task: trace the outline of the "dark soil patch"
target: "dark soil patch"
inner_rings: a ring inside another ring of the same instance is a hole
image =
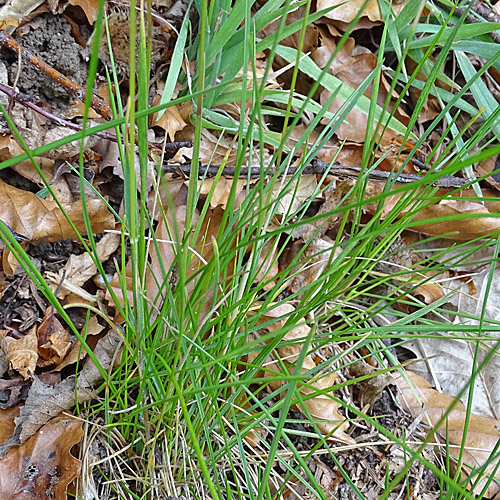
[[[22,30],[17,30],[15,38],[21,46],[30,50],[38,57],[80,85],[84,85],[87,78],[87,63],[81,53],[82,48],[75,40],[71,34],[71,26],[63,16],[55,16],[51,14],[45,14],[39,16]],[[9,70],[9,78],[11,86],[15,83],[21,92],[27,95],[34,101],[41,101],[48,104],[56,114],[64,115],[64,111],[73,99],[66,89],[23,59],[20,59],[20,68],[18,62],[18,58],[14,53],[4,50],[2,54]],[[25,32],[21,37],[19,32]]]

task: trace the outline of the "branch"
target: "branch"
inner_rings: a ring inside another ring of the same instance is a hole
[[[293,167],[286,170],[286,175],[292,175],[296,173],[300,170],[302,174],[322,175],[326,173],[341,178],[351,178],[356,179],[359,175],[362,169],[358,167],[350,167],[337,164],[332,164],[316,159],[310,165],[303,167]],[[368,175],[369,180],[377,182],[385,182],[390,180],[398,184],[407,184],[425,179],[424,176],[400,173],[396,177],[395,173],[378,170],[371,170]],[[438,179],[431,184],[432,186],[447,189],[459,189],[470,182],[470,180],[448,175]],[[240,171],[239,178],[246,178],[255,179],[259,178],[263,175],[270,176],[276,173],[275,169],[270,169],[264,172],[260,167],[247,168],[243,167]],[[191,168],[190,165],[176,164],[163,164],[164,173],[171,173],[175,174],[180,172],[189,177]],[[220,169],[218,166],[199,166],[199,178],[211,178],[216,176]],[[222,176],[227,177],[234,177],[235,173],[235,167],[224,167],[222,170]]]

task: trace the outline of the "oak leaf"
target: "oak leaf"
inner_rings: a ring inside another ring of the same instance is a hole
[[[29,240],[39,242],[52,242],[75,237],[74,231],[56,202],[43,199],[28,191],[18,189],[0,180],[0,219],[14,231],[24,236]],[[98,233],[114,227],[114,217],[108,210],[105,203],[99,199],[88,199],[86,204],[92,227],[93,232]],[[61,204],[78,231],[86,234],[83,212],[82,203]]]
[[[467,421],[467,409],[461,402],[457,403],[449,413],[447,419],[436,429],[436,425],[455,399],[432,389],[426,380],[410,371],[405,371],[411,382],[412,388],[400,374],[393,374],[393,379],[401,392],[402,401],[407,410],[416,418],[425,410],[424,421],[432,425],[437,442],[447,443],[449,454],[458,460],[463,442],[462,469],[462,479],[469,479],[469,488],[477,479],[477,474],[473,474],[473,468],[476,470],[486,466],[486,473],[491,473],[496,469],[498,458],[491,461],[491,455],[500,437],[500,421],[470,413],[467,430],[464,425]],[[484,498],[490,498],[500,493],[500,474],[497,469],[494,477],[487,490]],[[474,488],[474,493],[479,494],[488,479],[483,478]]]
[[[7,499],[26,500],[36,498],[49,498],[55,500],[67,500],[66,492],[68,484],[81,474],[81,461],[75,458],[70,451],[73,446],[80,441],[83,434],[81,421],[66,415],[62,415],[53,419],[48,423],[37,433],[20,446],[16,448],[12,448],[0,462],[0,498]]]

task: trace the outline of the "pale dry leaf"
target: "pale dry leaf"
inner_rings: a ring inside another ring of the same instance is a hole
[[[304,404],[308,411],[315,420],[317,426],[325,434],[330,435],[329,439],[353,445],[354,441],[346,432],[348,426],[343,416],[338,412],[340,405],[326,394],[316,394],[319,391],[330,388],[337,383],[338,377],[334,372],[324,373],[317,372],[315,361],[310,354],[305,357],[300,373],[312,372],[316,371],[315,375],[310,382],[302,387],[301,392],[304,396],[315,394],[312,398],[305,400]],[[295,370],[294,364],[298,359],[303,347],[303,343],[309,334],[310,327],[302,321],[285,333],[282,340],[288,344],[278,347],[278,353],[283,362],[288,366],[290,371]],[[259,317],[259,323],[275,320],[270,324],[265,326],[265,330],[269,332],[275,332],[283,328],[286,322],[286,317],[294,312],[294,306],[287,304],[282,304],[267,311]],[[304,412],[299,405],[296,410]]]
[[[1,396],[0,401],[0,409],[7,409],[18,404],[26,399],[30,388],[32,384],[32,379],[25,380],[20,376],[7,379],[0,379],[0,392]],[[60,374],[51,372],[43,372],[38,377],[41,381],[50,385],[54,385],[60,382],[61,378]]]
[[[71,292],[65,285],[70,282],[74,285],[81,287],[91,278],[97,273],[97,268],[89,253],[86,252],[80,255],[76,255],[72,254],[66,264],[53,278],[53,283],[51,287],[54,292],[58,289],[57,298],[62,299]],[[120,244],[121,238],[120,234],[112,233],[106,233],[99,241],[96,245],[97,257],[102,263],[106,262],[109,258],[117,249]]]
[[[4,352],[8,360],[10,369],[17,371],[22,375],[25,380],[31,377],[36,368],[38,359],[38,346],[37,327],[35,324],[27,334],[18,339],[13,338],[9,336],[4,336],[0,342],[0,347]]]
[[[413,364],[411,369],[433,383],[438,390],[445,389],[448,395],[457,396],[468,381],[476,363],[480,363],[491,353],[498,341],[498,334],[487,330],[487,322],[497,322],[500,318],[500,269],[494,269],[489,286],[491,270],[484,269],[469,278],[477,289],[477,294],[471,294],[468,282],[459,277],[441,281],[441,285],[448,295],[448,302],[440,313],[440,321],[446,321],[451,324],[455,323],[459,325],[476,326],[480,330],[480,319],[484,309],[484,329],[492,341],[483,340],[475,358],[476,340],[467,337],[457,338],[457,333],[443,333],[435,338],[412,338],[404,346],[417,355],[417,359],[426,359]],[[500,355],[495,351],[489,361],[475,378],[472,402],[472,411],[483,416],[499,418],[500,412]],[[482,253],[474,254],[468,260],[475,261],[483,259],[487,262],[493,256],[493,247],[482,249]],[[444,257],[448,260],[453,254],[453,249]],[[468,397],[467,393],[462,396],[462,401],[466,402]],[[439,249],[439,240],[434,243]],[[463,247],[454,252],[463,252]]]
[[[198,189],[201,195],[205,195],[209,194],[214,184],[215,184],[214,190],[210,200],[210,206],[214,208],[220,205],[224,209],[226,208],[229,195],[233,184],[236,182],[237,186],[235,191],[240,194],[247,183],[247,181],[242,179],[234,179],[222,177],[217,180],[213,178],[209,178],[202,181],[198,181]],[[185,181],[186,187],[189,183],[189,181]]]
[[[0,498],[7,499],[26,500],[36,498],[59,500],[66,500],[67,496],[66,490],[69,484],[81,473],[81,462],[71,454],[71,448],[80,441],[83,433],[81,420],[64,415],[52,419],[41,431],[32,437],[19,447],[11,449],[0,462]]]
[[[303,175],[292,181],[288,178],[284,178],[282,182],[278,182],[273,190],[272,196],[274,201],[279,199],[277,206],[277,213],[284,214],[292,214],[302,207],[305,201],[311,199],[316,191],[316,196],[320,196],[317,190],[318,183],[316,175]]]
[[[461,473],[464,481],[469,478],[468,487],[477,480],[477,475],[471,474],[472,468],[478,469],[486,465],[486,472],[493,472],[499,459],[491,460],[490,456],[494,449],[500,437],[500,421],[495,419],[482,417],[472,413],[468,421],[468,428],[464,428],[467,418],[467,408],[459,401],[438,429],[434,427],[455,400],[455,399],[430,388],[430,384],[426,380],[410,371],[405,371],[411,382],[412,388],[399,373],[393,375],[393,379],[401,392],[401,398],[405,407],[415,417],[419,416],[421,412],[425,410],[424,422],[428,422],[432,426],[437,440],[448,445],[446,452],[457,459],[460,455],[465,433],[462,458],[464,463]],[[490,498],[500,493],[500,475],[497,471],[484,497]],[[484,478],[474,489],[474,493],[478,494],[486,483]],[[450,460],[452,466],[455,462]]]
[[[122,307],[125,305],[122,286],[121,285],[121,280],[125,279],[125,291],[128,303],[133,305],[134,292],[133,288],[132,265],[130,258],[125,267],[125,276],[121,276],[122,272],[120,268],[120,275],[115,273],[109,284],[115,295],[117,300]],[[110,307],[114,308],[115,299],[107,288],[105,297]]]
[[[43,0],[9,0],[4,3],[0,9],[0,21],[5,21],[11,19],[20,20],[25,17],[43,3]],[[5,27],[0,28],[5,30]]]
[[[342,252],[341,247],[332,240],[326,236],[322,238],[317,238],[309,242],[304,250],[302,241],[295,242],[283,255],[280,262],[282,268],[287,269],[298,253],[301,252],[301,257],[297,266],[292,269],[289,273],[293,277],[289,283],[289,290],[295,293],[303,289],[315,281],[323,275],[328,266],[335,262],[336,257]]]
[[[317,11],[333,7],[325,16],[329,19],[345,23],[349,23],[354,20],[359,13],[360,9],[364,6],[366,0],[319,0],[317,4]],[[377,0],[369,0],[360,17],[367,17],[372,23],[384,21],[383,20]],[[392,2],[391,7],[397,15],[402,10],[408,0],[405,0],[397,2]]]
[[[275,283],[272,279],[279,274],[279,266],[278,259],[276,259],[277,253],[277,247],[276,240],[272,239],[264,245],[259,256],[257,264],[257,273],[255,278],[255,282],[260,283],[264,282],[263,289],[266,290],[271,289]]]

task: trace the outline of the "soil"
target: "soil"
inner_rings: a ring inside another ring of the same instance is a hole
[[[88,69],[88,65],[81,53],[82,48],[75,40],[71,33],[71,26],[63,16],[55,16],[51,14],[43,14],[27,25],[22,36],[17,34],[15,38],[22,47],[29,49],[41,59],[80,85],[85,85]],[[11,85],[16,82],[18,88],[22,93],[27,94],[34,102],[41,101],[47,103],[56,114],[62,115],[74,98],[64,87],[21,58],[19,67],[17,55],[3,49],[2,56],[9,68],[9,79]]]

